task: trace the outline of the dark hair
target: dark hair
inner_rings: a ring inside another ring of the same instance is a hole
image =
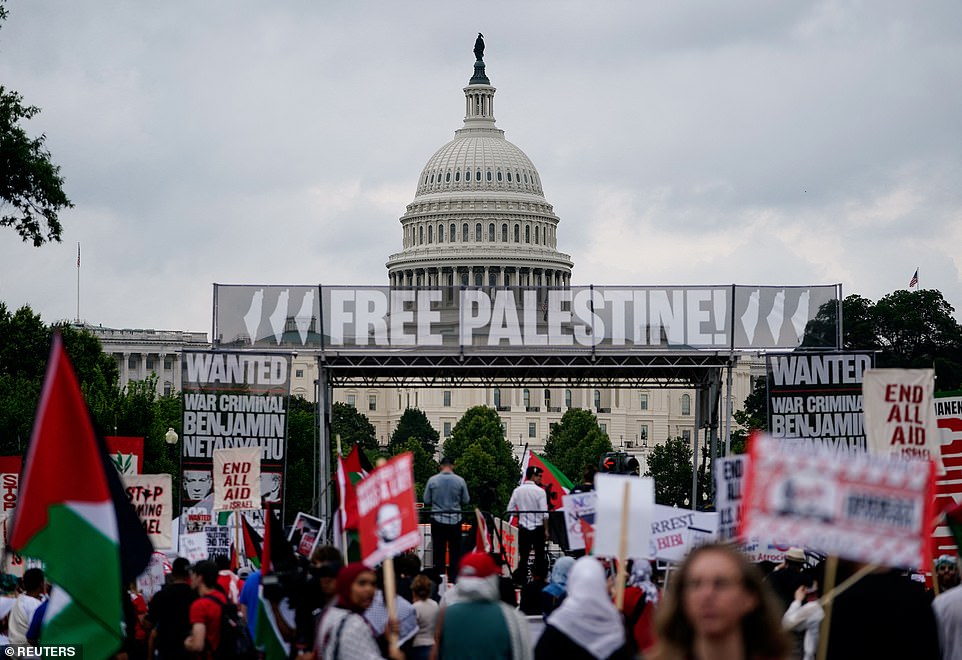
[[[597,474],[598,470],[594,465],[589,465],[584,468],[583,475],[583,483],[593,483],[595,475]]]
[[[343,566],[343,557],[340,552],[336,547],[329,545],[321,545],[314,550],[310,558],[311,562],[325,563],[328,562],[337,562]]]
[[[430,578],[425,575],[421,574],[414,577],[411,584],[411,592],[421,600],[427,600],[431,595],[433,588],[433,583]]]
[[[39,589],[43,589],[44,583],[44,573],[42,569],[38,568],[30,568],[25,571],[23,575],[23,582],[24,590],[27,592],[35,591]]]
[[[217,585],[218,569],[214,562],[207,560],[203,560],[198,562],[191,567],[191,573],[199,576],[204,584],[208,588],[213,588]]]
[[[770,589],[763,581],[760,571],[732,546],[719,543],[702,545],[691,552],[676,572],[672,574],[661,606],[656,613],[658,648],[657,656],[660,660],[690,657],[695,639],[695,632],[684,610],[682,591],[685,587],[692,562],[700,555],[714,553],[723,555],[734,561],[742,575],[742,587],[756,599],[756,606],[742,618],[741,624],[743,641],[747,658],[762,657],[782,658],[786,656],[789,650],[788,638],[782,629],[780,610]]]
[[[175,577],[183,579],[189,576],[190,565],[189,560],[183,557],[177,557],[173,562],[171,566],[171,575]]]
[[[214,556],[213,561],[216,566],[218,570],[229,570],[231,566],[230,558],[227,555],[219,554]]]
[[[529,466],[526,470],[525,477],[526,475],[526,479],[530,479],[533,476],[538,475],[543,473],[542,467],[534,466]]]

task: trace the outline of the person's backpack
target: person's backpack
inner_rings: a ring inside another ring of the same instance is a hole
[[[228,600],[224,602],[208,594],[204,597],[217,603],[220,608],[220,640],[218,646],[213,652],[213,657],[218,660],[254,660],[259,657],[246,623],[241,619],[237,606]]]

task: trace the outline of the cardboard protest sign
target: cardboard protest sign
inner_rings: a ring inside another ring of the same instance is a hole
[[[12,522],[12,516],[17,504],[20,471],[22,466],[22,456],[0,456],[0,526],[2,526],[2,540],[7,548],[8,534],[8,523]]]
[[[324,521],[299,511],[296,517],[288,537],[288,540],[294,548],[297,553],[309,559],[318,544],[325,528]]]
[[[213,453],[214,511],[256,510],[261,508],[260,493],[260,468],[261,450],[256,447],[229,449],[217,449]]]
[[[123,475],[126,494],[134,507],[155,549],[167,549],[173,547],[171,534],[172,520],[172,499],[171,494],[172,482],[170,474],[152,474],[150,475]]]
[[[213,525],[205,528],[207,554],[210,559],[219,556],[231,557],[232,534],[232,530],[229,526]]]
[[[136,474],[141,474],[143,470],[144,456],[144,436],[105,436],[105,441],[109,457],[121,475]]]
[[[366,478],[357,484],[357,492],[359,523],[359,536],[362,560],[365,564],[372,566],[418,545],[421,539],[417,521],[413,472],[413,455],[409,452],[398,455],[376,469]]]
[[[588,550],[585,537],[586,527],[593,532],[595,521],[597,498],[597,493],[593,491],[569,494],[563,497],[563,505],[569,550]]]
[[[717,537],[719,541],[731,541],[736,537],[741,515],[743,488],[748,458],[746,455],[736,455],[717,460],[714,472],[716,500],[716,510],[719,515]]]
[[[666,561],[681,561],[692,548],[715,539],[718,522],[718,514],[713,512],[701,512],[655,504],[652,509],[652,516],[650,526],[650,550],[643,556]]]
[[[206,532],[193,532],[179,535],[179,555],[188,559],[191,564],[208,558],[208,548],[207,541],[208,537]]]
[[[947,511],[962,502],[962,392],[936,393],[935,404],[935,412],[940,435],[941,457],[945,473],[938,476],[936,483],[936,511]],[[959,551],[956,545],[950,529],[943,518],[933,534],[933,559],[943,554],[957,555]]]
[[[822,448],[791,446],[764,435],[757,435],[751,443],[740,536],[781,539],[819,552],[853,560],[891,566],[910,567],[925,565],[929,556],[929,532],[934,513],[935,466],[931,461],[897,459],[854,453],[841,462],[834,451]]]
[[[166,555],[155,551],[151,556],[147,568],[136,580],[137,587],[141,593],[148,602],[164,585],[166,581],[166,576],[171,570],[171,566],[167,559]]]
[[[595,476],[595,491],[597,495],[597,503],[593,554],[600,556],[619,556],[619,543],[622,532],[621,527],[624,489],[627,484],[629,509],[627,513],[628,529],[623,532],[627,534],[627,557],[647,557],[650,549],[650,527],[654,504],[654,481],[650,478],[625,475],[599,474]]]
[[[768,355],[766,359],[768,402],[768,426],[773,437],[832,448],[840,453],[867,451],[863,420],[862,384],[864,375],[874,364],[874,353],[794,352]]]
[[[907,458],[934,459],[941,472],[941,449],[934,405],[934,369],[872,369],[865,373],[863,385],[866,431],[870,453],[881,455],[891,455]]]

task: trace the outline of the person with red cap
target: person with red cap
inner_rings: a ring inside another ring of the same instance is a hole
[[[376,576],[374,571],[360,562],[355,562],[341,569],[336,580],[336,600],[322,614],[319,624],[315,644],[315,657],[319,660],[379,660],[383,657],[373,630],[363,616],[364,611],[373,603],[376,589]],[[404,660],[404,653],[392,646],[387,657],[397,660]]]
[[[441,660],[455,658],[459,660],[531,660],[533,655],[527,622],[517,610],[499,600],[499,568],[488,553],[472,552],[462,557],[457,585],[449,594],[455,596],[439,614],[435,628],[436,640],[433,657]]]

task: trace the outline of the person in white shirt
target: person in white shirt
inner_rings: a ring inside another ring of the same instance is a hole
[[[801,655],[795,657],[801,657],[802,660],[814,660],[817,652],[820,625],[825,616],[824,611],[818,599],[817,583],[813,583],[809,588],[803,584],[796,589],[793,601],[783,615],[782,624],[784,629],[801,636]]]
[[[46,580],[41,568],[32,568],[25,571],[23,577],[23,584],[25,592],[18,596],[9,616],[8,633],[10,644],[19,645],[27,644],[26,634],[36,610],[42,602],[45,592]]]
[[[514,579],[517,584],[523,585],[527,583],[528,575],[528,559],[531,549],[535,554],[535,570],[540,575],[544,575],[547,567],[546,546],[548,515],[547,496],[541,485],[543,474],[542,468],[530,465],[525,472],[525,481],[513,491],[507,509],[509,513],[517,512],[519,521],[518,536],[518,567],[515,572]]]

